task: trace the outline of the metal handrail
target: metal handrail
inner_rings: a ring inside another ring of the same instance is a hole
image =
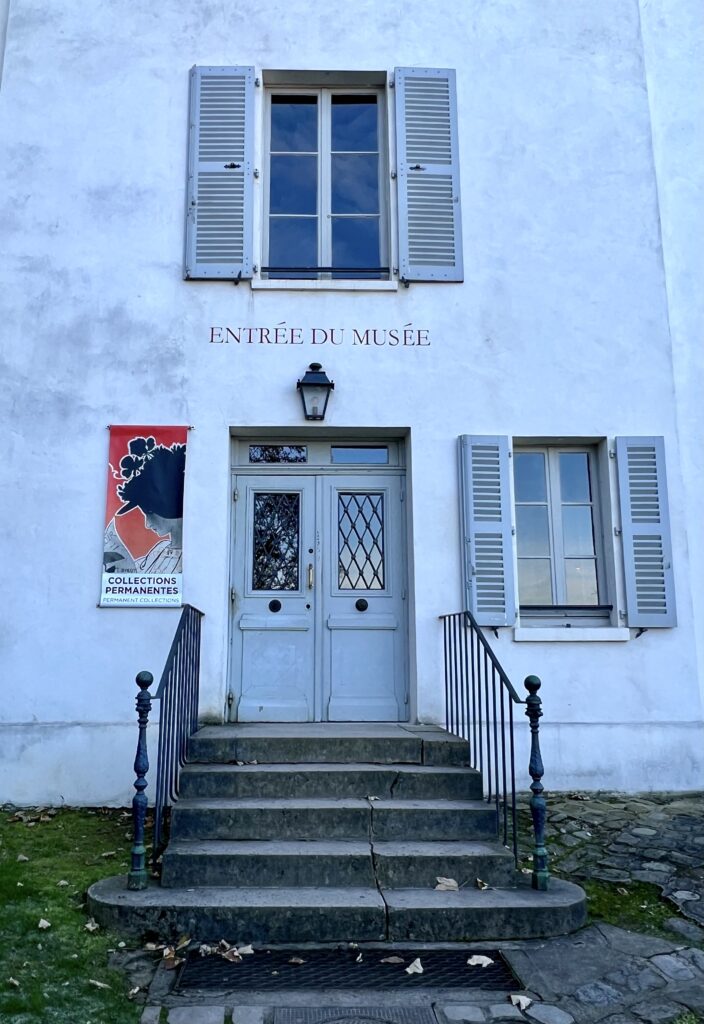
[[[486,803],[495,803],[500,836],[503,845],[512,849],[514,860],[518,866],[518,846],[515,775],[514,704],[525,704],[515,689],[471,612],[465,611],[439,617],[443,623],[446,723],[447,730],[468,740],[469,766],[482,773]]]
[[[155,864],[165,845],[164,840],[166,808],[178,799],[180,770],[186,762],[188,739],[197,728],[198,720],[200,656],[201,623],[204,613],[187,603],[183,608],[154,699],[160,701],[159,739],[155,791],[153,844],[152,858]]]

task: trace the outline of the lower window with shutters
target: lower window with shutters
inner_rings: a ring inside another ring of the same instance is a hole
[[[664,445],[662,437],[620,437],[589,442],[476,435],[460,436],[460,494],[463,531],[463,570],[466,606],[482,626],[526,626],[517,639],[528,639],[533,627],[593,627],[592,639],[620,639],[625,626],[640,629],[675,626],[676,617]],[[586,628],[574,629],[574,639],[588,638]],[[561,631],[546,639],[567,638],[567,630]]]

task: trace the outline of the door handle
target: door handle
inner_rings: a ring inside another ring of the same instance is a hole
[[[307,585],[309,590],[312,590],[314,586],[314,568],[313,563],[309,563],[307,569]]]

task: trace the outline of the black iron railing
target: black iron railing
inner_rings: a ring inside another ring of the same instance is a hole
[[[153,843],[153,858],[154,862],[162,852],[166,809],[178,799],[180,771],[186,760],[188,738],[197,729],[198,717],[201,626],[203,613],[191,605],[184,605],[154,700],[160,700],[159,740],[155,794]]]
[[[538,738],[538,720],[542,713],[537,692],[541,684],[537,677],[529,676],[525,683],[530,695],[526,702],[520,698],[471,612],[465,611],[440,617],[443,624],[446,724],[447,730],[468,740],[469,765],[482,773],[485,801],[495,804],[500,837],[504,845],[512,850],[516,866],[518,862],[514,727],[514,705],[525,705],[531,724],[531,755],[529,772],[533,780],[531,806],[535,836],[533,886],[540,889],[548,888],[547,862],[544,845],[545,804],[541,782],[543,771]]]

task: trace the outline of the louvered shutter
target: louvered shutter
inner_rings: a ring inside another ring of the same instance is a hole
[[[190,117],[185,268],[185,278],[252,278],[253,141],[254,67],[194,67],[191,72]]]
[[[473,613],[479,624],[489,626],[512,625],[515,620],[512,526],[510,487],[509,438],[502,436],[474,436],[464,435],[459,438],[460,464],[460,490],[463,551],[463,569],[466,606]]]
[[[664,439],[660,437],[617,437],[616,442],[627,605],[627,623],[633,627],[668,627],[676,625],[676,615],[665,463]]]
[[[406,281],[463,281],[458,142],[455,75],[453,70],[407,68],[396,68],[395,73],[399,244],[399,276]]]

